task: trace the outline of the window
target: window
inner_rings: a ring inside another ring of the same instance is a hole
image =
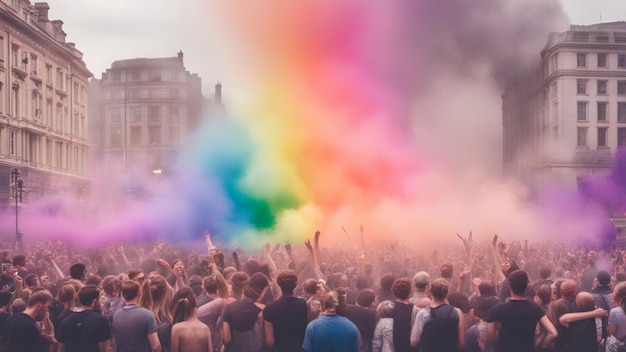
[[[130,144],[133,145],[137,145],[141,144],[141,127],[139,126],[134,126],[130,127]]]
[[[607,54],[605,53],[598,53],[597,56],[597,67],[606,68],[607,66]]]
[[[121,147],[122,143],[121,142],[122,138],[120,137],[122,136],[121,132],[121,128],[117,127],[115,128],[111,128],[111,147]]]
[[[52,65],[48,64],[46,64],[46,83],[51,84],[52,84]]]
[[[133,71],[128,71],[130,72],[129,79],[131,81],[139,81],[140,79],[140,71],[138,70],[131,70]]]
[[[577,56],[577,67],[585,67],[587,66],[587,62],[586,61],[587,55],[583,53],[578,53]]]
[[[597,94],[602,95],[606,95],[607,93],[607,81],[605,80],[598,80],[597,83]]]
[[[606,122],[607,120],[607,109],[608,103],[606,102],[598,102],[597,105],[597,121],[602,122]]]
[[[63,73],[61,69],[59,68],[57,69],[57,73],[56,84],[58,89],[63,90]]]
[[[175,145],[180,143],[180,139],[179,128],[178,126],[171,126],[170,129],[170,144],[171,144]]]
[[[626,68],[626,55],[618,55],[618,68]]]
[[[618,102],[617,110],[618,114],[618,118],[617,121],[620,122],[626,122],[626,102]]]
[[[607,132],[608,128],[606,127],[598,127],[597,132],[597,146],[600,147],[607,147]]]
[[[587,127],[577,127],[577,146],[580,147],[586,147],[587,145]]]
[[[160,136],[161,132],[161,127],[159,126],[152,126],[150,127],[149,128],[149,144],[152,145],[157,145],[161,144],[161,140]]]
[[[130,110],[130,122],[133,123],[137,123],[141,122],[141,108],[139,107],[131,107]]]
[[[4,53],[4,38],[2,37],[0,37],[0,63],[2,63],[3,64],[5,56]]]
[[[587,94],[587,80],[584,80],[581,79],[577,80],[577,94]]]
[[[167,109],[169,109],[169,114],[170,124],[175,125],[179,124],[180,122],[180,107],[176,106],[171,106]]]
[[[113,71],[111,74],[111,81],[114,82],[120,82],[121,80],[121,71]]]
[[[16,155],[17,141],[17,132],[15,131],[10,131],[9,136],[9,155],[14,156]]]
[[[618,136],[617,134],[618,140],[618,147],[626,147],[626,128],[622,127],[620,128],[618,128]]]
[[[586,102],[577,102],[577,121],[587,121],[587,107],[588,103]]]
[[[179,71],[170,71],[170,80],[173,81],[179,81]]]
[[[120,126],[121,124],[121,109],[119,108],[111,108],[110,113],[110,125],[113,126]]]
[[[617,93],[620,95],[626,95],[626,81],[618,81],[617,86]]]
[[[14,66],[18,66],[18,63],[20,59],[19,54],[19,49],[20,49],[19,45],[13,44],[12,47],[12,53],[11,58],[12,60],[11,65]]]
[[[161,81],[161,72],[159,71],[150,71],[149,74],[149,81]]]
[[[36,76],[39,74],[38,63],[38,58],[36,55],[32,54],[31,55],[30,59],[31,67],[31,74]]]
[[[156,122],[160,121],[160,107],[156,106],[152,106],[148,107],[148,118],[149,122]]]
[[[128,89],[127,94],[128,92],[128,98],[132,99],[136,99],[140,97],[140,89],[136,88],[130,88],[132,89]]]

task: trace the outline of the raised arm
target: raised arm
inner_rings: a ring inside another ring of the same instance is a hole
[[[294,270],[297,270],[297,262],[293,253],[292,247],[291,244],[287,243],[284,247],[287,253],[290,260],[290,262]]]
[[[312,267],[315,273],[317,279],[323,279],[323,276],[314,250],[310,242],[310,240],[306,240],[305,243],[306,246],[309,251],[311,257]],[[320,232],[318,231],[317,230],[316,235]]]

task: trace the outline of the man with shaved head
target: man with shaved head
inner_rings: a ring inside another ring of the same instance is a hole
[[[595,300],[592,294],[588,292],[579,292],[575,298],[577,309],[577,313],[568,313],[560,317],[559,322],[567,328],[565,336],[565,341],[566,351],[597,351],[602,340],[602,336],[597,328],[601,322],[596,323],[597,318],[608,315],[608,311],[595,308]]]

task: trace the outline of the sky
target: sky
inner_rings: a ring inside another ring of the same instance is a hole
[[[538,0],[503,1],[499,0],[397,0],[381,2],[315,0],[227,1],[111,0],[105,2],[50,0],[49,19],[62,19],[68,42],[74,42],[96,79],[116,60],[144,57],[173,57],[182,49],[186,68],[202,78],[204,96],[211,96],[214,83],[221,81],[229,118],[210,118],[190,140],[177,168],[184,171],[170,177],[171,183],[159,186],[150,202],[119,206],[119,199],[97,198],[99,215],[79,224],[58,202],[39,204],[41,219],[24,225],[31,232],[77,240],[89,225],[102,241],[137,237],[184,239],[207,228],[234,243],[257,245],[266,240],[302,240],[319,228],[345,241],[363,228],[368,239],[409,237],[437,242],[443,233],[456,240],[454,233],[472,231],[487,236],[504,232],[511,238],[538,238],[586,239],[597,236],[604,225],[600,212],[572,201],[577,195],[563,194],[545,201],[545,209],[524,203],[525,189],[514,180],[501,179],[501,120],[500,95],[507,81],[536,64],[549,31],[565,31],[569,23],[588,24],[611,21],[626,20],[626,8],[613,1]],[[568,227],[561,222],[563,204],[567,204]],[[95,177],[94,186],[97,195],[99,185],[108,185]],[[114,211],[124,208],[123,216]]]

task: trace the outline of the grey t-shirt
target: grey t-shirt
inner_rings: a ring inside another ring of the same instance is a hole
[[[615,307],[610,310],[608,320],[608,324],[617,326],[615,332],[615,337],[623,342],[626,337],[626,315],[621,307]]]
[[[140,307],[135,304],[127,304],[119,309],[113,314],[112,321],[112,332],[116,340],[117,352],[126,352],[149,351],[150,347],[148,340],[148,335],[157,331],[157,323],[153,313],[145,308]]]

